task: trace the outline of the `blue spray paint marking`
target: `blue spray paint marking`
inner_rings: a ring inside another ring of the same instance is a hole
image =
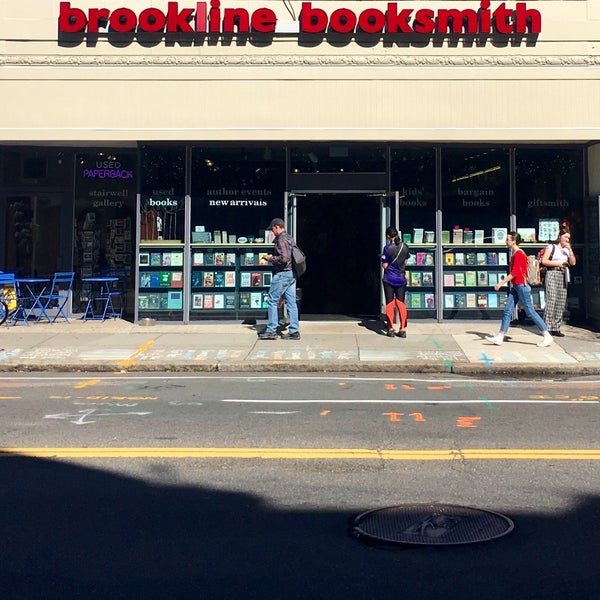
[[[481,359],[489,370],[491,367],[491,363],[492,363],[494,359],[489,357],[484,353],[482,353],[482,357]]]
[[[481,397],[478,399],[484,401],[487,407],[491,410],[499,410],[499,407],[493,405],[490,400],[486,397]]]
[[[451,373],[450,372],[452,371],[452,363],[450,360],[446,359],[444,361],[446,365],[447,372]]]
[[[435,339],[431,337],[429,337],[424,340],[427,342],[431,342],[437,349],[441,348],[441,344]]]

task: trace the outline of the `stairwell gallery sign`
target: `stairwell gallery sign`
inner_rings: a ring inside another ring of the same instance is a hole
[[[526,2],[518,2],[511,9],[504,1],[493,6],[489,0],[480,0],[478,10],[467,8],[404,8],[397,2],[387,2],[385,12],[378,8],[368,7],[358,13],[348,8],[340,7],[330,12],[303,1],[298,21],[280,21],[273,10],[264,7],[251,11],[244,8],[222,7],[220,0],[212,0],[208,2],[197,2],[194,7],[180,7],[178,2],[167,2],[166,11],[155,7],[149,7],[137,12],[127,7],[113,9],[103,8],[78,8],[67,2],[60,2],[59,34],[133,33],[199,35],[222,34],[275,34],[279,33],[312,34],[371,34],[470,35],[528,35],[541,33],[542,16],[538,10],[528,8]]]

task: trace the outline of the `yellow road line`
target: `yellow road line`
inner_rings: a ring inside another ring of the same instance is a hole
[[[353,448],[345,449],[275,448],[203,448],[161,447],[69,448],[65,447],[49,448],[0,448],[0,457],[16,456],[14,455],[42,458],[182,458],[287,459],[305,460],[309,459],[334,460],[379,460],[412,461],[472,460],[600,460],[600,449],[508,449],[416,450],[382,450]]]
[[[96,384],[101,383],[101,379],[92,379],[80,382],[75,385],[74,384],[74,389],[82,389],[89,386],[94,385],[98,385]]]

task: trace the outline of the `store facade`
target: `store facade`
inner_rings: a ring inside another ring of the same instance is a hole
[[[379,256],[386,225],[396,223],[413,250],[409,296],[410,318],[497,318],[504,298],[492,289],[508,258],[502,236],[513,228],[528,236],[527,252],[534,253],[553,237],[559,222],[569,222],[579,261],[568,296],[571,317],[599,321],[598,198],[600,194],[600,10],[590,1],[517,3],[415,2],[408,6],[384,2],[243,3],[152,3],[132,0],[128,3],[23,3],[6,9],[0,20],[3,46],[0,86],[7,104],[0,117],[0,231],[6,232],[0,255],[2,268],[32,275],[74,269],[79,276],[117,274],[126,291],[128,317],[188,322],[204,319],[240,319],[264,316],[270,272],[260,265],[260,254],[269,250],[266,227],[272,217],[283,215],[309,258],[309,272],[301,279],[303,316],[376,315],[381,311]],[[533,290],[538,307],[543,308],[543,289]]]

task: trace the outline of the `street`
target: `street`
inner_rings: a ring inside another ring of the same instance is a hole
[[[555,381],[486,380],[455,376],[331,375],[109,374],[0,377],[2,469],[2,558],[0,590],[4,598],[132,598],[136,597],[215,598],[596,598],[600,517],[600,450],[598,446],[599,381],[592,377]],[[443,548],[369,545],[351,535],[353,518],[370,509],[424,503],[465,506],[502,513],[514,521],[515,531],[495,541]]]

